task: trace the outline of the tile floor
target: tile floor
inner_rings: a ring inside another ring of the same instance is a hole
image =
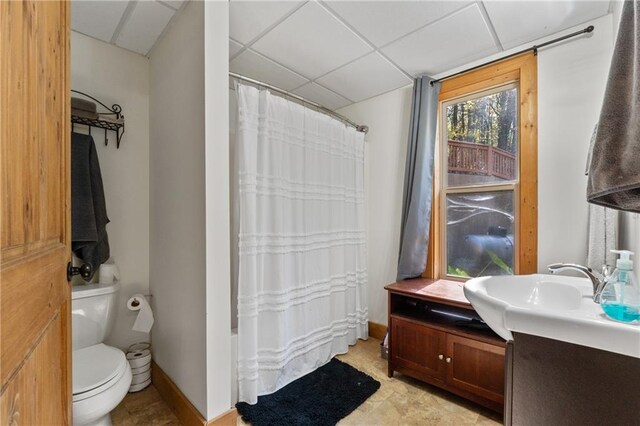
[[[352,413],[341,421],[338,425],[422,425],[498,425],[502,423],[502,416],[480,406],[465,400],[440,389],[397,373],[391,379],[387,375],[387,362],[380,357],[380,341],[371,338],[366,341],[360,341],[345,354],[337,358],[370,375],[381,383],[381,388]]]
[[[180,426],[180,423],[167,404],[163,400],[158,392],[152,385],[142,391],[134,393],[128,393],[123,400],[112,413],[112,420],[113,426],[140,426],[144,425],[157,426]]]
[[[370,375],[381,383],[380,389],[352,413],[340,422],[340,426],[357,425],[367,426],[382,425],[501,425],[501,416],[484,408],[429,385],[396,373],[395,378],[388,378],[386,361],[380,358],[379,340],[371,338],[366,341],[359,341],[347,354],[338,356],[339,359]],[[114,426],[152,425],[162,426],[167,425],[179,425],[178,421],[152,385],[144,391],[127,395],[123,401],[112,414]],[[238,425],[247,425],[239,417]]]

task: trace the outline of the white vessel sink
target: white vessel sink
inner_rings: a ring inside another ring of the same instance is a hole
[[[499,335],[506,340],[513,340],[512,332],[518,332],[567,342],[640,358],[640,326],[613,321],[605,316],[599,305],[592,301],[592,284],[588,279],[554,275],[535,274],[535,275],[489,277],[474,278],[464,284],[464,294],[484,321]]]

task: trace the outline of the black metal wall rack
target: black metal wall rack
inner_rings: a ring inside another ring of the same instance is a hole
[[[116,132],[116,146],[118,150],[125,131],[124,120],[121,105],[115,104],[109,107],[97,99],[83,92],[71,89],[71,92],[81,95],[94,101],[105,109],[107,111],[97,111],[98,115],[98,118],[89,118],[72,114],[71,115],[72,131],[75,124],[85,125],[89,127],[89,134],[91,134],[92,127],[100,128],[104,129],[105,135],[105,145],[108,145],[108,138],[107,131],[112,131]],[[105,116],[112,116],[117,120],[123,120],[117,122],[100,118]]]

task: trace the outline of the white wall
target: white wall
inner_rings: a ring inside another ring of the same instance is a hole
[[[539,240],[538,269],[544,273],[548,264],[556,262],[571,262],[584,264],[586,259],[587,237],[587,219],[586,184],[587,178],[584,174],[590,139],[595,125],[598,121],[606,84],[612,51],[612,17],[609,15],[592,22],[596,28],[592,37],[578,39],[541,52],[538,61],[539,170],[538,174]]]
[[[539,247],[538,262],[540,271],[544,271],[548,263],[559,261],[584,263],[586,255],[586,240],[587,218],[585,163],[591,133],[599,115],[612,49],[612,17],[609,15],[591,22],[597,28],[591,37],[578,39],[540,51],[538,59],[539,175]],[[367,164],[368,218],[369,311],[371,321],[387,324],[385,285],[395,280],[398,250],[404,169],[411,98],[411,87],[406,87],[371,99],[345,107],[338,112],[359,123],[368,125],[366,160]],[[504,55],[504,53],[434,76],[437,78]],[[562,33],[575,31],[585,24]]]
[[[152,140],[150,154],[150,269],[152,300],[156,321],[153,331],[153,353],[155,361],[180,389],[206,419],[207,413],[206,304],[205,125],[204,31],[204,3],[190,2],[173,21],[163,37],[155,46],[150,59],[150,131]]]
[[[189,2],[154,48],[150,60],[150,118],[151,132],[150,169],[151,287],[157,322],[153,331],[154,359],[205,418],[212,419],[230,408],[230,312],[229,197],[228,2]]]
[[[130,330],[136,317],[134,313],[126,309],[126,300],[135,293],[149,294],[149,101],[149,83],[148,79],[149,63],[147,58],[72,31],[71,36],[71,88],[91,95],[109,106],[115,103],[120,104],[125,117],[126,129],[120,149],[116,149],[115,132],[108,132],[109,146],[104,146],[104,129],[93,129],[92,134],[95,141],[102,173],[108,215],[111,221],[107,226],[111,252],[121,272],[121,288],[115,327],[107,343],[125,349],[133,342],[150,340],[148,335]],[[75,125],[76,132],[88,133],[85,126]]]
[[[343,108],[339,112],[356,122],[369,125],[369,132],[365,138],[365,198],[367,209],[367,238],[369,290],[369,321],[387,324],[387,300],[384,286],[396,280],[399,237],[403,196],[403,186],[412,92],[412,86],[408,86]]]
[[[230,334],[231,330],[230,311],[230,207],[229,180],[230,167],[229,142],[228,54],[229,18],[228,2],[208,2],[204,4],[205,14],[205,131],[206,145],[205,149],[206,179],[206,258],[207,268],[206,273],[207,289],[206,302],[207,318],[207,418],[212,419],[231,408],[231,395]]]
[[[614,42],[617,35],[622,12],[622,8],[625,0],[615,0],[611,2],[611,11],[613,18],[613,30]]]

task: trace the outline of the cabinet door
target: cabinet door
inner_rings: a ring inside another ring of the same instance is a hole
[[[444,380],[446,372],[444,357],[446,346],[446,334],[428,327],[408,321],[397,318],[392,318],[392,342],[391,355],[393,364],[413,369],[432,377]]]
[[[447,339],[446,363],[447,367],[447,384],[497,402],[503,402],[504,394],[505,349],[501,347],[459,336],[448,334]]]

